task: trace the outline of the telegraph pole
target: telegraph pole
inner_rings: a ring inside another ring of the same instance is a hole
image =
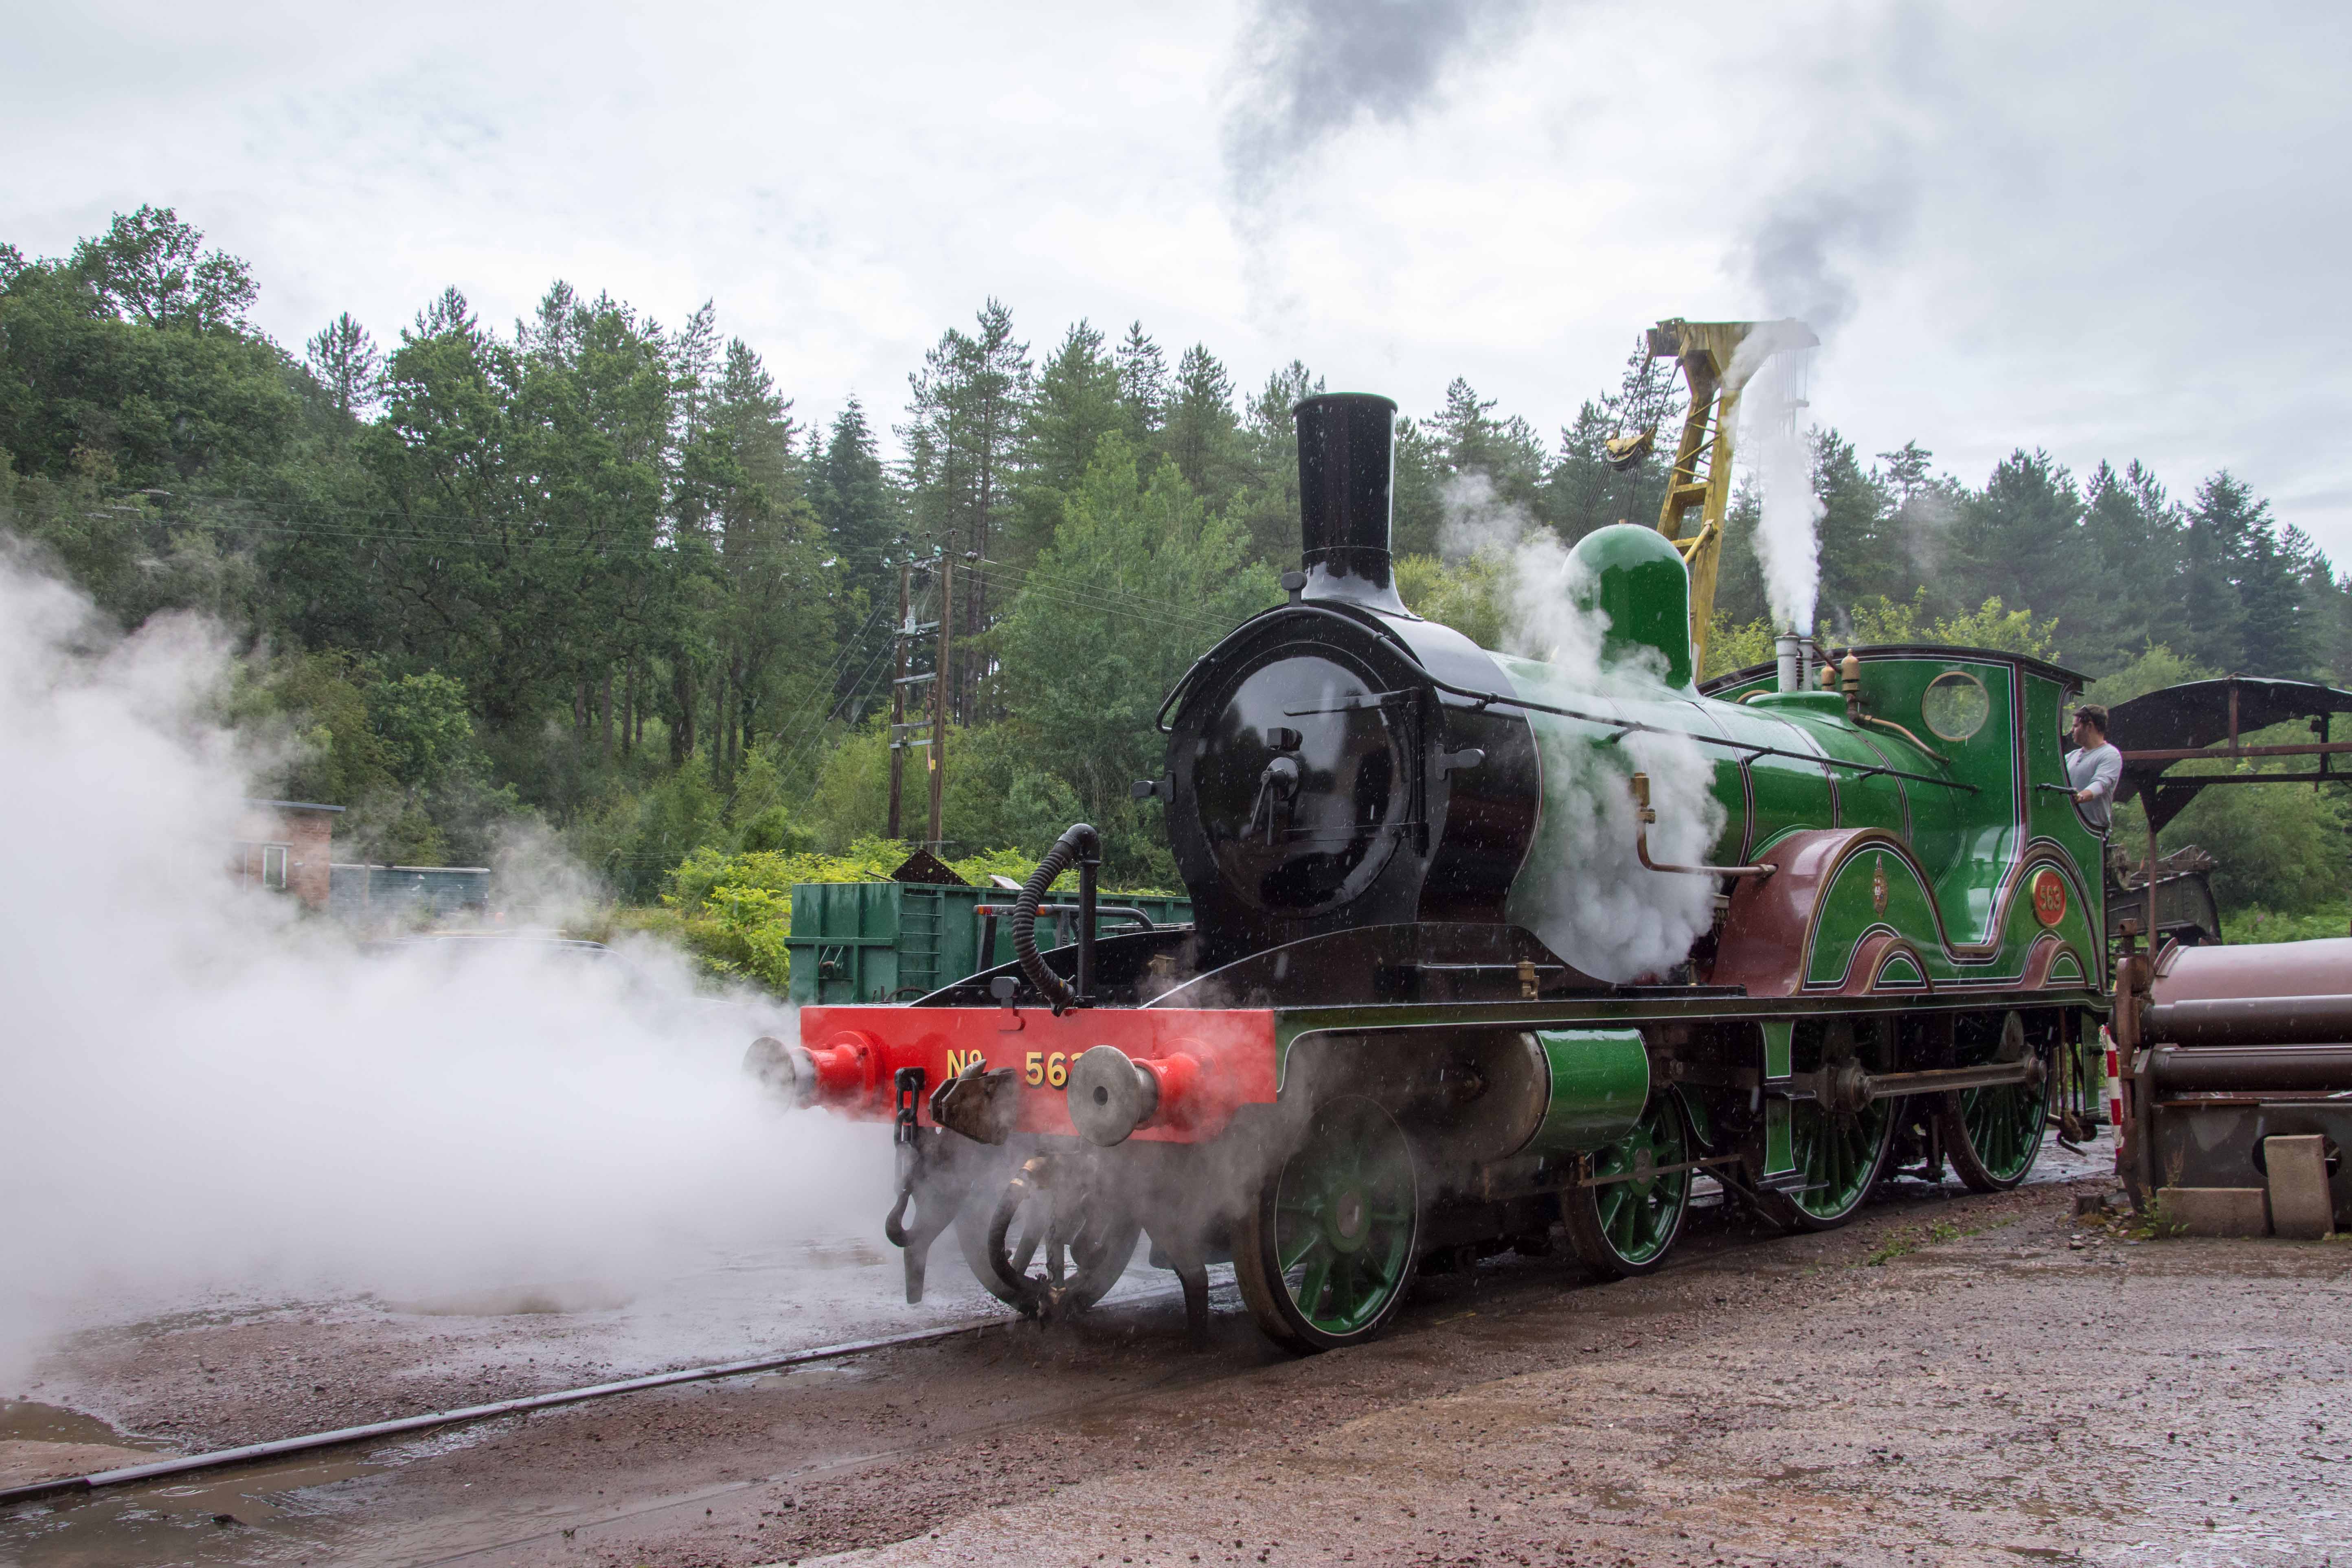
[[[898,620],[893,631],[894,662],[888,747],[888,789],[887,837],[897,841],[901,836],[902,788],[904,753],[903,725],[908,644],[912,635],[913,621],[910,610],[910,563],[902,559],[899,575]]]
[[[937,856],[942,845],[942,813],[945,742],[950,716],[950,705],[952,611],[952,556],[943,548],[940,555],[940,605],[937,626],[938,642],[933,684],[934,722],[928,759],[929,771],[929,836],[931,851]]]

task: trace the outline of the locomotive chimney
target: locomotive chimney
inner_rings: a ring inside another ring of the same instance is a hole
[[[1397,405],[1391,399],[1373,395],[1337,394],[1306,398],[1296,406],[1303,531],[1304,598],[1344,599],[1391,613],[1405,613],[1392,583],[1391,541],[1393,481],[1393,421]]]

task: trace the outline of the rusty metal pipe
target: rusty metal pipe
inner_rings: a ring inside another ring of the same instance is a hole
[[[1778,868],[1770,865],[1728,866],[1686,866],[1658,863],[1651,858],[1646,840],[1646,826],[1656,821],[1656,814],[1650,805],[1650,781],[1645,773],[1634,772],[1629,781],[1637,804],[1636,846],[1639,862],[1644,868],[1660,872],[1745,878],[1769,878]]]
[[[2149,1042],[2203,1047],[2308,1044],[2326,1044],[2352,1040],[2352,994],[2205,998],[2159,1002],[2147,1008],[2142,1020],[2143,1034]]]
[[[2159,1047],[2151,1051],[2151,1077],[2158,1091],[2169,1093],[2352,1093],[2352,1042],[2284,1046]]]

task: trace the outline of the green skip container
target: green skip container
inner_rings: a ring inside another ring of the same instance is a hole
[[[1013,959],[1010,914],[1018,894],[1013,889],[885,881],[795,884],[791,890],[790,983],[791,1000],[801,1005],[908,1001]],[[1190,923],[1192,910],[1188,898],[1155,894],[1103,893],[1098,897],[1097,938],[1153,927]],[[1056,895],[1039,908],[1038,945],[1045,949],[1075,942],[1077,905],[1075,891]]]

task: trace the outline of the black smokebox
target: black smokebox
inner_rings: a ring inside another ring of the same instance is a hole
[[[1392,584],[1391,544],[1393,485],[1393,426],[1397,405],[1384,395],[1335,393],[1305,399],[1294,408],[1298,447],[1306,598],[1339,598],[1401,613],[1404,610]]]

